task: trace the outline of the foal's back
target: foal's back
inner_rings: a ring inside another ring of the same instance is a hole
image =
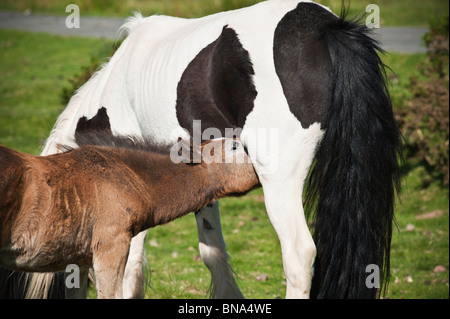
[[[69,262],[81,266],[90,266],[93,247],[97,246],[103,234],[95,231],[99,221],[113,234],[124,230],[119,227],[125,227],[133,216],[127,216],[123,211],[140,203],[140,194],[136,192],[139,181],[130,169],[114,156],[114,151],[103,147],[87,146],[64,153],[44,157],[25,154],[0,146],[0,249],[14,257],[0,261],[3,266],[26,271],[62,271]]]
[[[0,248],[2,243],[6,241],[8,234],[5,223],[12,218],[12,212],[16,211],[19,209],[21,201],[20,199],[23,193],[21,185],[22,185],[23,163],[20,156],[20,153],[0,145]]]

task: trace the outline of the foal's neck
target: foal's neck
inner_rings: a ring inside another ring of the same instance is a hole
[[[201,164],[197,164],[173,163],[169,155],[156,154],[144,152],[133,152],[132,156],[124,154],[123,160],[139,177],[145,183],[146,191],[150,198],[141,199],[147,202],[146,206],[150,207],[150,219],[147,226],[151,227],[169,222],[174,219],[189,213],[197,211],[201,208],[213,202],[221,196],[223,188],[217,180],[214,170],[211,165]]]

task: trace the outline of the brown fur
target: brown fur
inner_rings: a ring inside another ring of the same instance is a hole
[[[85,145],[65,153],[44,157],[28,155],[0,146],[0,265],[15,270],[35,272],[50,272],[63,271],[68,264],[75,264],[82,268],[93,267],[96,274],[96,285],[99,298],[121,297],[122,278],[131,238],[147,228],[167,223],[190,212],[196,211],[222,197],[246,193],[260,183],[247,157],[245,163],[174,164],[166,152],[147,152],[144,148],[132,150],[133,143],[125,147],[113,147]],[[203,145],[223,147],[223,140],[214,140]],[[223,149],[222,156],[232,151]]]

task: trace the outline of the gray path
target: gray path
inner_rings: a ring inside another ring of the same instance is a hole
[[[61,16],[37,14],[32,14],[26,15],[21,13],[0,11],[0,29],[8,29],[23,30],[33,32],[42,32],[72,36],[82,36],[111,39],[115,39],[119,26],[123,23],[124,19],[118,18],[81,17],[80,22],[80,29],[75,28],[71,29],[66,27],[66,16]],[[383,27],[379,29],[375,29],[375,37],[380,40],[385,50],[393,52],[406,53],[415,53],[426,52],[422,39],[423,34],[428,30],[424,27]]]
[[[21,30],[33,32],[43,32],[61,35],[94,37],[97,38],[116,39],[116,34],[118,29],[124,21],[124,19],[118,18],[81,17],[80,22],[80,28],[73,28],[71,29],[66,27],[66,16],[49,15],[39,14],[32,14],[26,15],[21,13],[0,11],[0,29],[8,29]]]
[[[381,42],[384,49],[388,51],[394,52],[405,53],[421,53],[426,52],[426,48],[424,43],[422,39],[423,35],[429,30],[425,27],[383,27],[374,30],[376,35],[375,37]]]

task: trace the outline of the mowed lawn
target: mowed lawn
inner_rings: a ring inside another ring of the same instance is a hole
[[[29,153],[38,154],[57,117],[64,108],[62,89],[70,87],[69,79],[83,71],[83,67],[90,63],[91,57],[106,59],[111,52],[112,42],[104,40],[83,38],[72,38],[42,34],[0,30],[0,137],[0,143]],[[443,188],[438,180],[432,180],[424,184],[428,171],[422,163],[407,161],[402,169],[404,189],[397,204],[396,215],[397,227],[392,238],[391,277],[387,298],[449,298],[448,276],[449,258],[449,217],[448,188]],[[221,201],[221,221],[228,252],[232,258],[232,263],[239,278],[238,282],[245,297],[252,298],[284,298],[286,285],[282,267],[280,247],[277,237],[269,221],[264,207],[262,190],[257,190],[242,198],[229,198]],[[193,213],[168,225],[150,229],[147,238],[146,251],[150,268],[151,280],[145,298],[206,298],[210,277],[199,256],[197,231]],[[384,58],[399,77],[391,84],[394,100],[411,98],[407,88],[409,76],[417,72],[416,65],[425,59],[425,54],[407,55],[392,54]]]

